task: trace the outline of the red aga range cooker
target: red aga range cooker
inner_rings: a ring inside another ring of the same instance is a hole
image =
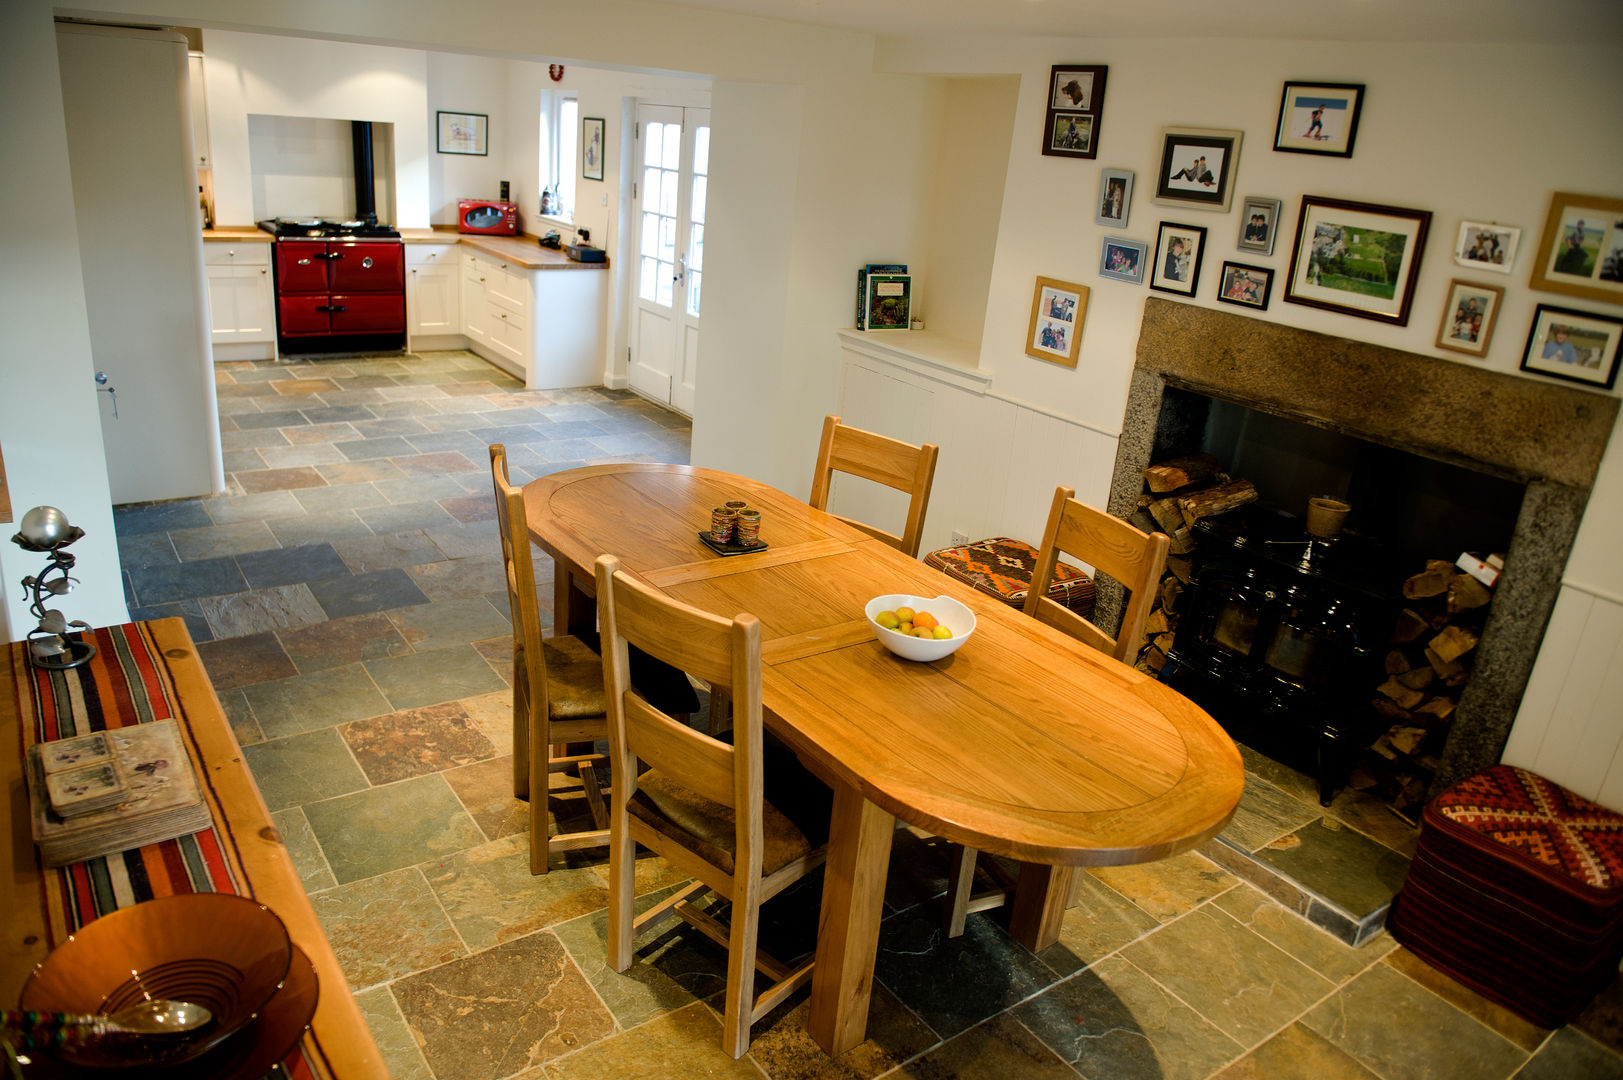
[[[403,247],[397,230],[360,221],[327,221],[316,219],[269,219],[258,224],[277,238],[273,247],[279,348],[283,353],[300,354],[345,351],[386,351],[404,348],[406,322]]]

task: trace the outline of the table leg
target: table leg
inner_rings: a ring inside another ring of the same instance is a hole
[[[855,789],[836,782],[810,1006],[809,1033],[831,1055],[839,1055],[864,1041],[891,843],[895,825],[894,816],[876,806]]]
[[[562,634],[577,634],[583,631],[595,631],[597,620],[596,598],[570,570],[560,563],[555,569],[553,609],[555,632]]]
[[[1009,930],[1013,937],[1035,953],[1058,940],[1066,908],[1072,901],[1073,879],[1080,871],[1073,867],[1043,864],[1021,863]]]

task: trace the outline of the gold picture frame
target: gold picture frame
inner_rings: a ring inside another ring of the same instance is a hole
[[[1552,197],[1529,286],[1537,290],[1558,293],[1609,304],[1623,304],[1623,199],[1557,192]]]
[[[1077,364],[1080,341],[1089,292],[1087,286],[1039,276],[1036,281],[1025,353],[1034,358],[1074,368]]]

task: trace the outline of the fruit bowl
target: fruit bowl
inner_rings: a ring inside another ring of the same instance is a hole
[[[974,632],[976,621],[973,613],[965,604],[944,595],[931,598],[905,594],[886,594],[874,598],[865,605],[865,615],[870,629],[878,641],[893,653],[908,660],[923,662],[939,660],[957,650]],[[874,618],[882,611],[893,611],[903,606],[930,613],[954,632],[950,638],[923,638],[915,637],[881,626]]]

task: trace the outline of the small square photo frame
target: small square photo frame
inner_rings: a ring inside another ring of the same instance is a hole
[[[600,181],[604,178],[605,122],[602,118],[585,117],[582,121],[581,154],[583,179]]]
[[[1096,158],[1108,67],[1100,65],[1066,64],[1053,66],[1047,92],[1042,154],[1046,155],[1090,159]]]
[[[1463,220],[1460,226],[1453,252],[1453,261],[1459,266],[1505,274],[1511,273],[1522,230],[1518,227]]]
[[[1155,260],[1150,281],[1150,289],[1193,297],[1197,289],[1207,232],[1205,227],[1162,221],[1159,227]]]
[[[1272,255],[1281,225],[1282,200],[1255,196],[1248,196],[1243,200],[1237,249],[1264,255]]]
[[[1436,346],[1480,357],[1486,356],[1504,293],[1502,287],[1455,279],[1450,284],[1441,318],[1436,342]]]
[[[1044,277],[1037,277],[1025,351],[1028,356],[1074,368],[1077,361],[1089,290],[1086,286]]]
[[[1159,167],[1153,200],[1158,203],[1226,213],[1230,208],[1243,131],[1235,130],[1180,127],[1164,127],[1160,137]]]
[[[1553,194],[1530,283],[1532,288],[1610,304],[1623,304],[1623,199],[1558,192]]]
[[[1217,297],[1219,301],[1257,310],[1267,310],[1275,271],[1270,268],[1224,261],[1218,287]]]
[[[1275,151],[1346,157],[1352,156],[1365,89],[1365,84],[1353,84],[1288,81],[1284,84],[1274,147]]]
[[[488,115],[459,112],[437,111],[437,152],[447,154],[458,154],[480,156],[488,156]]]
[[[1099,208],[1095,218],[1096,224],[1122,229],[1127,226],[1135,173],[1131,170],[1119,169],[1106,169],[1101,171],[1099,194]]]
[[[1520,366],[1522,370],[1580,383],[1594,388],[1610,390],[1615,384],[1618,369],[1620,342],[1623,337],[1623,320],[1549,305],[1539,304],[1536,309],[1526,348]]]
[[[1108,236],[1102,239],[1099,271],[1102,276],[1137,284],[1143,284],[1148,258],[1148,244],[1142,241]]]

